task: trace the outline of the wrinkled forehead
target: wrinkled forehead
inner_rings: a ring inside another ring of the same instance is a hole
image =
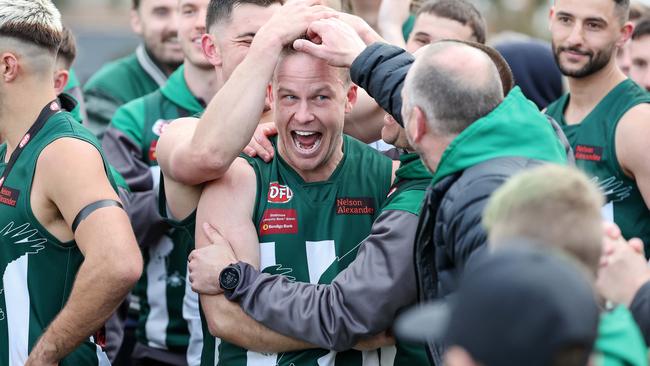
[[[274,87],[281,85],[285,86],[290,85],[294,87],[314,87],[317,85],[320,87],[329,87],[334,91],[346,88],[345,81],[348,70],[330,66],[324,60],[299,52],[283,55],[277,65],[274,74],[273,81]]]

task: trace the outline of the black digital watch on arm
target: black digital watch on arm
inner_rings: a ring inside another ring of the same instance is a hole
[[[236,264],[231,264],[223,269],[220,274],[219,279],[219,283],[221,288],[226,292],[232,292],[237,286],[240,282],[241,278],[241,269],[238,263],[234,263]]]

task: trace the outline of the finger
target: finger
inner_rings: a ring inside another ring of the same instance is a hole
[[[257,154],[255,150],[255,149],[249,146],[248,146],[244,148],[243,153],[252,158],[258,155]]]
[[[325,58],[325,52],[322,45],[318,45],[310,41],[302,39],[294,40],[293,46],[295,50],[309,54],[309,55],[323,59]]]
[[[261,136],[258,142],[263,150],[264,150],[262,154],[263,158],[264,159],[269,158],[273,155],[274,150],[273,146],[271,142],[264,133],[263,138]]]
[[[270,161],[267,150],[257,141],[256,137],[253,137],[253,138],[248,146],[255,150],[255,155],[258,156],[267,162]]]
[[[642,240],[638,238],[633,238],[628,241],[628,243],[634,250],[636,252],[641,255],[644,255],[644,244]]]
[[[611,222],[604,222],[603,224],[605,235],[612,239],[618,239],[621,235],[621,231],[620,229],[615,223]]]

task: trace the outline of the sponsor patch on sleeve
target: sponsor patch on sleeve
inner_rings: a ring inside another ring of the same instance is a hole
[[[264,235],[279,234],[296,234],[298,231],[297,213],[295,209],[266,209],[264,212],[259,229],[260,236]]]
[[[336,198],[336,215],[373,215],[375,212],[375,206],[374,199],[370,197],[357,197],[353,198]]]
[[[17,202],[20,192],[19,190],[10,188],[6,186],[2,186],[0,189],[0,204],[9,205],[7,206],[15,207],[17,203]]]

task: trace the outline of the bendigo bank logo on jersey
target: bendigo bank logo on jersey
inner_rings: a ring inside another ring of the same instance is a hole
[[[291,189],[287,186],[281,185],[277,182],[273,182],[269,184],[269,189],[267,199],[268,203],[288,203],[292,199],[293,193]]]
[[[296,234],[298,231],[297,213],[295,209],[268,209],[264,211],[260,224],[259,230],[260,236],[275,234]]]
[[[370,197],[357,197],[353,198],[336,198],[336,215],[373,215],[375,211],[374,199]]]

